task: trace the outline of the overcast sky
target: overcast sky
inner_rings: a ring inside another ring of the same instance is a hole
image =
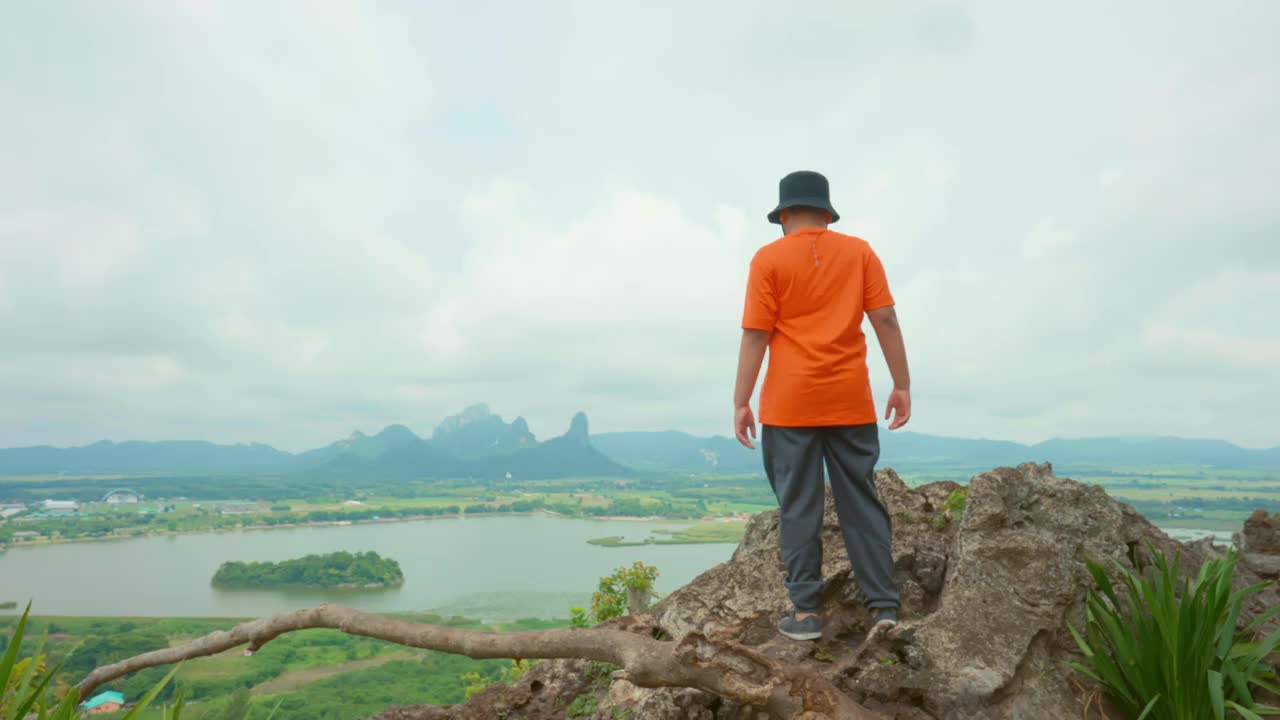
[[[398,421],[426,435],[442,417],[480,400],[508,418],[523,414],[541,439],[563,432],[576,409],[589,412],[593,431],[667,429],[727,434],[747,261],[777,233],[765,220],[786,171],[815,168],[830,177],[841,230],[868,239],[884,260],[902,319],[914,378],[914,431],[1020,440],[1130,433],[1216,437],[1255,447],[1280,444],[1280,63],[1278,2],[819,1],[792,15],[776,0],[368,2],[156,2],[11,2],[0,5],[0,446],[89,443],[103,438],[259,441],[296,451]],[[874,392],[881,404],[891,385],[873,345]]]

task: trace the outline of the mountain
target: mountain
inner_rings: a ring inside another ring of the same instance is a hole
[[[1158,464],[1167,465],[1204,465],[1222,468],[1238,468],[1254,466],[1280,466],[1280,447],[1267,450],[1244,449],[1222,440],[1199,439],[1153,436],[1128,436],[1069,439],[1052,439],[1032,447],[1043,456],[1068,458],[1074,463],[1120,468],[1130,466]]]
[[[262,444],[219,445],[202,441],[127,442],[117,443],[104,440],[87,446],[64,448],[46,446],[0,449],[0,474],[16,475],[69,473],[88,474],[146,474],[170,472],[186,472],[232,474],[279,471],[291,467],[295,460],[293,455]]]
[[[918,472],[936,468],[984,469],[997,466],[1014,466],[1027,461],[1050,462],[1063,471],[1162,465],[1192,465],[1226,469],[1269,468],[1280,470],[1280,447],[1263,450],[1241,448],[1225,441],[1156,437],[1118,437],[1075,439],[1055,439],[1032,445],[1003,441],[946,437],[907,432],[881,431],[881,465],[907,472]],[[664,470],[688,472],[759,472],[763,469],[760,451],[743,448],[735,439],[716,436],[702,438],[678,431],[608,433],[595,436],[592,443],[603,453],[625,465],[643,470]]]
[[[593,446],[589,432],[588,417],[580,411],[573,418],[568,430],[565,434],[532,447],[521,449],[513,453],[488,457],[484,464],[484,476],[491,478],[505,478],[509,474],[511,478],[520,480],[545,479],[560,477],[619,476],[629,475],[632,471],[608,457]]]
[[[356,475],[369,478],[408,480],[422,478],[468,477],[472,474],[472,468],[465,462],[448,451],[434,446],[402,425],[390,425],[373,437],[357,432],[345,440],[299,455],[297,471],[335,475]]]
[[[296,456],[296,462],[303,466],[309,467],[323,464],[344,456],[369,459],[376,458],[396,446],[423,441],[406,426],[397,424],[388,426],[374,436],[369,436],[357,430],[345,439],[339,440],[324,447],[304,452]]]
[[[508,423],[479,403],[439,422],[428,441],[403,425],[391,425],[372,436],[357,431],[331,444],[294,455],[262,444],[220,445],[201,441],[121,442],[103,441],[82,447],[60,448],[46,446],[0,449],[0,475],[95,474],[291,475],[301,479],[312,473],[380,479],[454,478],[538,478],[624,475],[630,472],[682,472],[761,473],[761,450],[748,450],[727,436],[701,437],[678,431],[590,434],[586,414],[578,413],[564,435],[539,443],[522,417]],[[1273,469],[1280,472],[1280,447],[1262,450],[1241,448],[1225,441],[1146,436],[1055,439],[1032,445],[1001,441],[881,431],[881,465],[912,473],[934,470],[979,470],[1031,461],[1050,461],[1062,472],[1161,466],[1198,466],[1225,469]]]
[[[431,437],[432,445],[462,458],[478,458],[494,455],[504,455],[523,449],[537,446],[537,440],[529,430],[527,423],[523,417],[518,417],[508,425],[501,417],[491,413],[487,405],[478,404],[467,408],[460,414],[448,417],[438,425]]]
[[[632,472],[592,448],[586,415],[580,412],[574,417],[567,433],[542,443],[536,443],[522,418],[507,424],[481,404],[444,420],[428,442],[402,426],[390,426],[372,438],[361,435],[302,455],[321,459],[306,472],[399,480],[465,478],[504,479],[507,475],[524,480],[562,477],[621,476]]]
[[[597,435],[593,439],[594,446],[604,454],[625,465],[640,470],[680,470],[692,472],[758,472],[762,469],[760,452],[747,449],[740,445],[736,439],[717,436],[702,438],[678,431],[656,432],[622,432]]]

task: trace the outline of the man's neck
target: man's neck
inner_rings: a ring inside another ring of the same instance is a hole
[[[783,224],[784,234],[788,235],[806,229],[814,229],[825,230],[829,226],[825,223],[810,221],[793,221]]]

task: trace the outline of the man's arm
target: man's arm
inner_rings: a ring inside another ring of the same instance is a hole
[[[734,394],[735,422],[735,434],[740,443],[749,448],[754,449],[754,445],[748,437],[752,438],[756,437],[755,420],[750,407],[750,403],[769,342],[770,333],[762,330],[744,329],[741,342],[736,383]]]
[[[904,340],[894,306],[891,305],[871,310],[866,313],[875,331],[894,383],[894,387],[886,407],[885,420],[894,417],[889,429],[894,431],[909,422],[911,412],[910,378]]]

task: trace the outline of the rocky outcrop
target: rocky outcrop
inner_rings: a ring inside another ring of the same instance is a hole
[[[519,449],[537,446],[536,437],[530,432],[526,421],[520,416],[507,425],[499,415],[492,414],[486,404],[477,404],[467,408],[461,413],[446,418],[434,430],[431,439],[432,444],[461,458],[471,459],[514,452]]]
[[[1132,567],[1143,564],[1151,548],[1181,553],[1184,572],[1195,573],[1212,548],[1185,546],[1173,541],[1130,507],[1109,497],[1101,487],[1055,477],[1049,465],[1025,465],[979,474],[965,487],[947,481],[910,489],[891,469],[876,474],[879,491],[894,520],[893,557],[903,600],[904,625],[891,636],[864,643],[869,623],[853,579],[829,499],[824,523],[825,637],[816,643],[794,643],[778,637],[773,623],[789,610],[779,555],[777,511],[756,515],[731,560],[713,568],[662,600],[648,615],[623,619],[618,626],[680,638],[695,629],[712,638],[732,640],[830,679],[861,704],[898,720],[1080,720],[1084,711],[1083,686],[1064,663],[1078,658],[1067,624],[1083,625],[1082,604],[1090,582],[1084,558]],[[395,710],[378,716],[387,720],[490,718],[541,720],[564,717],[544,708],[566,707],[585,692],[600,709],[592,718],[634,717],[638,720],[758,720],[763,714],[692,689],[639,689],[622,680],[590,686],[581,681],[584,663],[540,663],[512,688],[493,688],[460,708]],[[1242,624],[1280,599],[1274,587],[1251,601]],[[1255,521],[1245,542],[1266,546],[1271,519]],[[1248,585],[1258,580],[1257,572],[1242,564],[1237,581]],[[964,512],[947,500],[968,493]]]
[[[1264,510],[1258,509],[1247,519],[1241,532],[1236,534],[1234,539],[1241,552],[1242,564],[1265,579],[1280,579],[1280,512],[1270,515]]]

